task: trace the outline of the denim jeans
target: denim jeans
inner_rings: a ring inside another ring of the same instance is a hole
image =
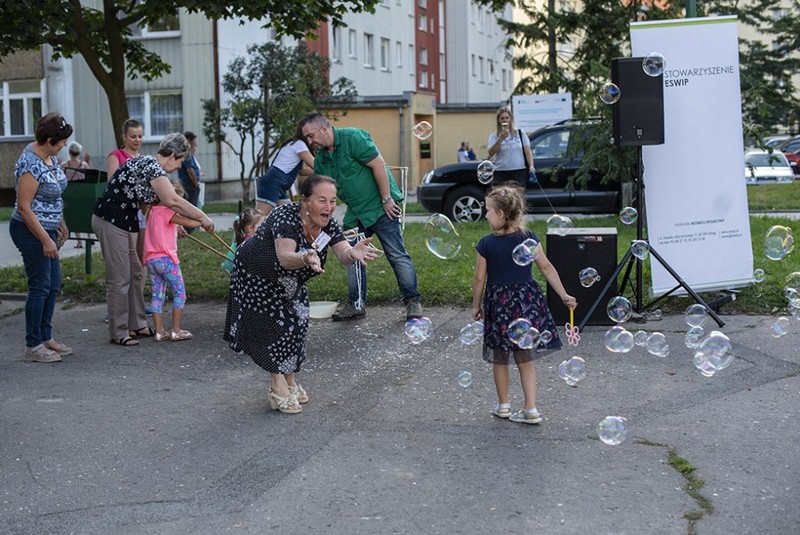
[[[25,309],[26,329],[26,347],[33,348],[52,338],[52,320],[55,308],[57,295],[60,291],[62,278],[60,260],[46,257],[43,253],[42,244],[39,240],[27,227],[24,223],[11,219],[9,227],[10,235],[14,243],[22,255],[24,267],[27,278],[28,292]],[[55,242],[56,231],[46,231]]]
[[[370,227],[362,230],[367,237],[375,235],[379,238],[382,248],[389,263],[394,271],[404,302],[419,301],[420,297],[417,287],[417,276],[411,259],[406,250],[403,239],[400,221],[396,219],[391,220],[384,214],[377,222]],[[367,278],[366,271],[360,262],[356,262],[348,267],[348,298],[351,304],[363,306],[366,302],[367,292]],[[360,276],[361,283],[360,294],[358,281]]]

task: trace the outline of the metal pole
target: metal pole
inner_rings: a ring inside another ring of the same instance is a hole
[[[693,18],[697,17],[696,0],[686,0],[685,4],[686,6],[686,18]]]

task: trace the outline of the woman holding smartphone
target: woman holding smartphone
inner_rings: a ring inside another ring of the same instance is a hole
[[[533,157],[528,136],[520,129],[515,128],[513,122],[513,116],[509,107],[500,107],[496,113],[496,130],[490,134],[487,143],[489,156],[494,164],[494,183],[498,184],[508,181],[513,181],[525,188],[529,178],[535,171]]]

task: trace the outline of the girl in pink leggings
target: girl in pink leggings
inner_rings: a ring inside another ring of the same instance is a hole
[[[180,321],[186,298],[186,293],[177,252],[177,238],[178,226],[191,227],[199,227],[199,222],[183,217],[166,207],[156,204],[148,210],[144,249],[144,261],[150,278],[152,291],[151,309],[156,332],[155,337],[157,341],[173,341],[188,340],[192,338],[192,333],[180,328]],[[162,310],[165,301],[167,285],[170,287],[173,295],[171,332],[167,332],[164,327]],[[172,182],[177,194],[183,196],[183,190],[177,182]]]

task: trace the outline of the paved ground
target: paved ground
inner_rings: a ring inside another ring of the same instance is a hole
[[[800,532],[798,453],[800,390],[797,322],[789,335],[776,340],[767,333],[771,317],[723,316],[725,331],[735,343],[736,360],[730,368],[709,379],[699,375],[682,340],[686,327],[681,316],[628,327],[665,333],[673,350],[669,357],[657,358],[638,347],[627,354],[612,354],[603,347],[604,326],[588,327],[577,348],[566,349],[539,360],[540,407],[546,417],[542,426],[527,426],[493,418],[488,412],[495,400],[490,368],[480,360],[478,348],[461,346],[457,333],[469,318],[465,309],[438,308],[426,310],[436,329],[430,341],[414,346],[404,337],[399,307],[372,307],[366,319],[354,323],[312,322],[302,381],[313,400],[296,417],[268,410],[266,373],[245,357],[232,353],[221,339],[224,304],[190,304],[184,322],[197,335],[193,341],[157,343],[150,338],[136,349],[109,345],[103,305],[56,311],[56,332],[76,350],[60,364],[45,365],[21,362],[23,314],[11,314],[0,320],[0,472],[0,534],[54,534],[397,533],[698,534],[783,534]],[[596,422],[608,415],[624,415],[631,423],[631,436],[620,446],[606,446],[594,437]],[[557,364],[576,353],[587,360],[590,375],[574,389],[558,378]],[[669,462],[671,452],[689,462],[704,485],[694,498],[686,489],[687,481]],[[461,389],[455,378],[462,369],[473,373],[473,385]],[[515,406],[522,400],[517,376],[513,376]]]

